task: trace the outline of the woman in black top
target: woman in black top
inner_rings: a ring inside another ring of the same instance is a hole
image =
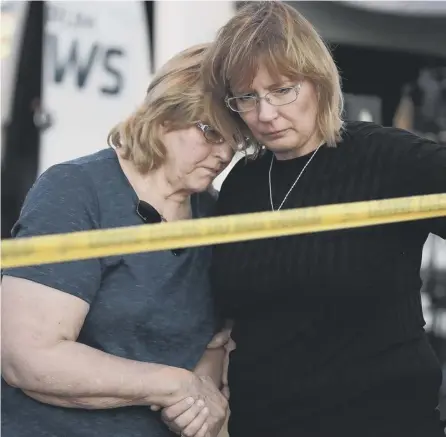
[[[446,238],[446,218],[219,245],[215,247],[212,274],[217,301],[225,316],[235,321],[232,335],[237,347],[230,355],[229,378],[231,416],[229,426],[230,437],[334,437],[441,437],[443,433],[436,408],[441,375],[437,360],[426,339],[421,308],[419,271],[423,245],[430,232]],[[347,123],[342,121],[342,97],[338,71],[328,50],[312,26],[295,9],[280,2],[246,4],[222,29],[209,51],[203,66],[213,124],[222,132],[234,124],[254,149],[262,150],[254,160],[240,160],[223,184],[217,210],[220,215],[265,211],[446,192],[446,148],[401,130],[361,122]]]

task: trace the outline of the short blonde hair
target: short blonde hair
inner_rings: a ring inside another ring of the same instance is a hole
[[[313,26],[294,8],[278,1],[251,2],[242,7],[228,23],[220,29],[216,39],[207,52],[202,71],[206,94],[205,106],[210,115],[210,122],[221,132],[236,130],[239,137],[246,139],[251,135],[240,116],[226,107],[224,101],[225,97],[231,94],[231,90],[250,86],[257,72],[260,62],[264,63],[272,75],[282,75],[291,79],[306,78],[315,85],[318,97],[317,130],[329,146],[335,146],[340,137],[342,126],[343,99],[339,73],[329,50]]]
[[[107,142],[112,147],[116,148],[123,158],[131,161],[139,171],[143,173],[158,168],[164,162],[166,155],[166,149],[160,138],[160,128],[166,121],[170,130],[185,128],[203,119],[207,119],[204,112],[203,87],[200,72],[203,56],[209,44],[200,44],[187,49],[179,53],[169,60],[157,73],[149,85],[145,99],[132,115],[112,129],[108,136]]]

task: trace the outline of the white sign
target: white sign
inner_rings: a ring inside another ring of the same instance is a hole
[[[131,113],[143,99],[150,79],[150,52],[148,26],[143,2],[70,2],[46,1],[46,20],[44,29],[42,107],[44,113],[48,114],[50,120],[48,129],[42,130],[39,174],[51,165],[91,153],[106,147],[107,134],[115,124]]]

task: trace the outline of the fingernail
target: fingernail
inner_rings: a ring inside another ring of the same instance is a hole
[[[208,414],[209,410],[206,406],[203,410],[204,415],[205,414]]]
[[[194,398],[190,397],[186,399],[186,403],[189,405],[195,404],[194,403]]]
[[[197,405],[200,407],[203,407],[205,405],[204,401],[200,399],[200,400],[197,401]]]

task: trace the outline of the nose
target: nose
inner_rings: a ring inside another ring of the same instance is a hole
[[[234,154],[234,152],[232,148],[228,142],[223,142],[223,143],[215,145],[214,147],[214,151],[215,155],[223,165],[227,165],[231,160]]]
[[[261,99],[258,103],[258,109],[257,107],[259,121],[265,122],[269,122],[273,120],[277,117],[277,108],[273,105],[272,105],[265,99]]]

